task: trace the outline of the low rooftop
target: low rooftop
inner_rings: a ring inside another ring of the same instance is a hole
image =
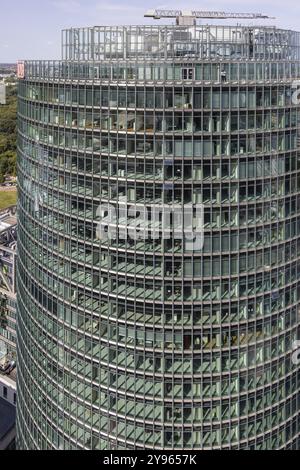
[[[16,216],[14,212],[14,208],[10,208],[0,212],[0,233],[10,227],[17,225],[17,220]]]
[[[0,445],[1,447],[1,443],[10,431],[14,428],[15,424],[16,415],[16,411],[15,407],[6,401],[4,399],[0,398]]]
[[[16,240],[17,217],[16,216],[16,206],[12,206],[7,209],[0,211],[0,248],[7,247],[11,246]]]

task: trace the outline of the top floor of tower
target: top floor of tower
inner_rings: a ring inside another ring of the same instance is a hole
[[[233,26],[206,24],[197,24],[197,18],[207,18],[218,19],[231,18],[264,19],[268,17],[258,14],[228,14],[217,12],[191,12],[185,15],[180,11],[164,11],[151,12],[146,15],[158,19],[176,17],[176,24],[164,25],[160,24],[133,26],[98,26],[83,28],[74,28],[63,30],[62,35],[62,59],[69,61],[117,61],[121,60],[140,61],[172,61],[227,60],[259,60],[300,60],[300,33],[289,30],[280,29],[274,26],[240,25]]]

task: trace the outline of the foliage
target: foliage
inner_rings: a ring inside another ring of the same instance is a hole
[[[6,296],[1,294],[0,297],[0,327],[4,328],[5,329],[7,325],[7,298]]]
[[[5,175],[16,175],[16,133],[17,111],[17,92],[16,87],[7,87],[7,105],[0,105],[0,183],[4,182]]]
[[[0,191],[0,210],[7,208],[7,207],[16,205],[17,201],[17,191],[15,190],[8,190],[6,191]]]

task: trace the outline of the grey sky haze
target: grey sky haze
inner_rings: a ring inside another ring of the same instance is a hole
[[[231,11],[242,12],[259,12],[278,17],[276,20],[266,20],[265,24],[272,24],[290,29],[300,30],[300,0],[217,0],[213,2],[208,0],[160,0],[148,0],[144,2],[140,0],[14,0],[10,1],[0,0],[0,62],[14,62],[19,59],[60,59],[61,30],[69,27],[102,25],[141,24],[149,24],[157,21],[144,18],[144,14],[147,9],[162,8],[172,8]],[[165,23],[173,21],[168,19]],[[230,23],[235,24],[233,19]]]

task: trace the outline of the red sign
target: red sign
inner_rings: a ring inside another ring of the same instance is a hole
[[[18,62],[17,67],[17,77],[20,79],[24,79],[25,77],[25,66],[24,62]]]

